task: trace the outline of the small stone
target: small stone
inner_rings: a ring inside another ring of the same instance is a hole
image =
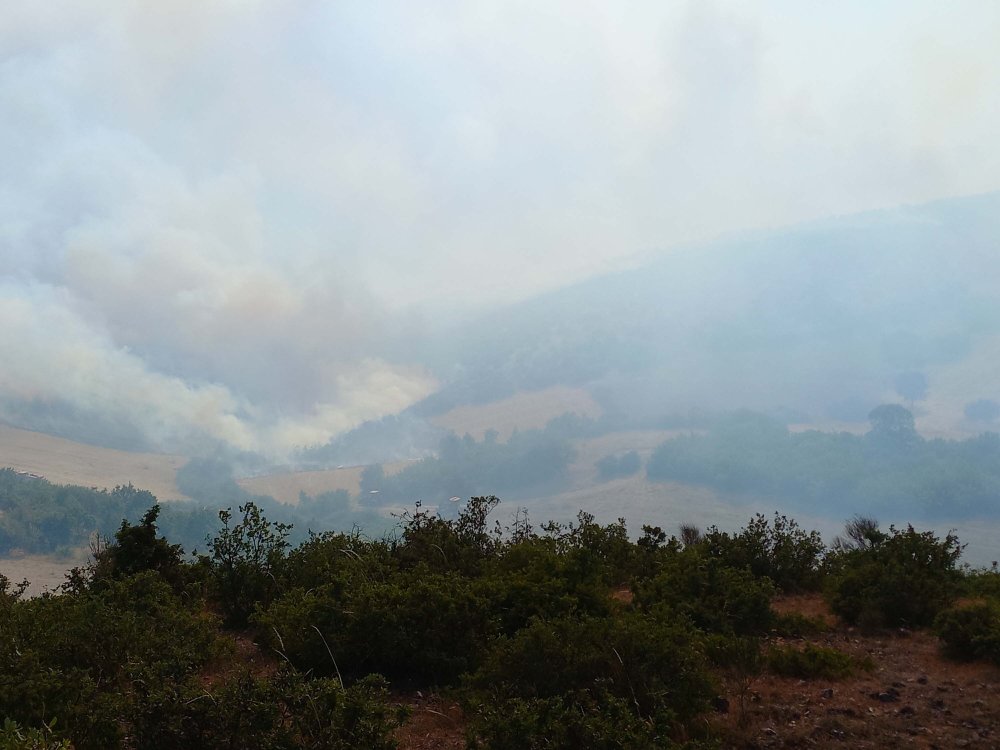
[[[928,678],[926,675],[922,675],[917,678],[917,682],[922,685],[926,685],[928,682]]]
[[[716,712],[725,714],[729,712],[730,708],[730,702],[724,697],[720,696],[716,696],[712,701],[713,708]]]
[[[899,709],[899,714],[905,716],[911,716],[915,714],[915,710],[913,706],[907,705]]]
[[[882,692],[877,694],[877,699],[881,702],[887,703],[890,702],[895,702],[899,700],[899,695],[891,692]]]
[[[833,688],[827,688],[821,691],[820,696],[825,699],[831,699],[834,694]]]

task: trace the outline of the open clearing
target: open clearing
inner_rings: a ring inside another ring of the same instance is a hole
[[[69,484],[108,489],[131,483],[138,488],[149,490],[160,500],[184,499],[175,482],[176,471],[188,460],[183,457],[163,454],[137,453],[98,447],[36,432],[0,425],[0,468],[7,467],[40,475],[54,484]]]
[[[252,494],[268,495],[281,502],[288,504],[298,504],[300,492],[313,496],[326,492],[345,490],[355,496],[360,490],[360,477],[366,466],[353,466],[339,469],[316,471],[279,473],[237,480],[238,485]],[[383,469],[386,475],[392,475],[401,471],[412,462],[406,461],[383,464]]]
[[[65,577],[69,570],[84,563],[89,556],[89,552],[81,549],[73,557],[61,557],[49,555],[23,555],[14,557],[0,558],[0,574],[4,575],[15,585],[26,579],[30,584],[27,593],[31,596],[36,596],[59,587],[65,581]]]
[[[601,415],[602,409],[585,389],[563,386],[557,386],[538,391],[523,392],[502,400],[486,404],[461,406],[430,420],[436,425],[463,435],[467,433],[480,440],[488,429],[498,430],[500,440],[506,440],[515,428],[523,430],[544,427],[547,422],[568,412],[595,418]]]

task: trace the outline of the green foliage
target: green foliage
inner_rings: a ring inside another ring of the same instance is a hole
[[[706,532],[700,543],[709,556],[721,559],[725,565],[734,568],[747,568],[757,578],[765,577],[774,582],[779,589],[787,593],[817,589],[820,580],[819,569],[825,547],[818,532],[806,532],[793,520],[776,513],[770,524],[763,515],[757,514],[746,527],[732,536],[713,527]]]
[[[809,617],[797,612],[789,612],[775,615],[772,627],[772,632],[781,637],[798,638],[819,634],[827,631],[829,627],[823,619],[818,617]]]
[[[637,716],[630,701],[598,690],[596,695],[587,692],[543,698],[508,698],[476,705],[474,719],[468,731],[470,748],[486,750],[577,750],[581,748],[596,750],[656,750],[695,746],[690,743],[676,743],[670,739],[674,729],[669,712],[647,719]]]
[[[967,660],[978,659],[988,660],[1000,664],[1000,603],[994,600],[985,600],[960,605],[940,612],[934,622],[934,627],[944,644],[946,653],[955,658]]]
[[[975,515],[994,509],[1000,499],[1000,436],[992,432],[962,441],[923,440],[914,429],[912,414],[899,405],[884,405],[872,411],[872,429],[866,436],[815,431],[789,433],[783,426],[764,417],[740,413],[718,420],[706,434],[682,436],[666,441],[655,450],[647,463],[647,476],[654,481],[677,481],[706,485],[726,492],[755,493],[788,508],[815,511],[835,506],[851,513],[910,513],[953,518],[957,515]]]
[[[802,649],[792,645],[782,646],[773,646],[767,650],[766,661],[768,669],[775,674],[787,677],[793,677],[801,679],[844,679],[852,675],[860,665],[850,655],[833,648],[807,644]]]
[[[285,669],[272,676],[255,676],[245,671],[233,675],[220,685],[208,690],[191,683],[165,690],[148,684],[131,723],[133,746],[142,750],[183,750],[194,747],[258,750],[291,750],[304,747],[328,748],[332,750],[391,750],[397,746],[391,734],[403,717],[387,705],[387,686],[384,680],[373,676],[344,689],[336,679],[310,679],[294,671]]]
[[[130,714],[131,688],[144,682],[167,683],[187,679],[222,651],[214,620],[206,614],[189,610],[156,571],[147,571],[125,579],[107,581],[100,591],[49,596],[14,602],[0,621],[0,713],[28,726],[40,726],[57,716],[59,735],[70,738],[76,748],[115,748],[121,741],[124,723]]]
[[[238,507],[243,519],[230,526],[233,515],[229,509],[218,512],[223,528],[209,544],[214,585],[227,622],[235,626],[244,626],[255,607],[267,605],[275,595],[276,581],[275,574],[284,558],[290,526],[282,523],[271,523],[253,502]]]
[[[441,440],[437,456],[415,462],[396,474],[386,475],[380,466],[368,467],[362,476],[360,501],[381,504],[409,505],[419,500],[432,504],[446,503],[451,496],[466,497],[494,492],[514,491],[560,480],[575,453],[568,439],[558,434],[557,428],[543,430],[515,431],[504,444],[491,438],[478,442],[467,434],[463,439],[451,433]]]
[[[58,740],[53,737],[52,728],[54,724],[46,725],[42,729],[34,728],[23,728],[9,718],[5,718],[0,729],[0,750],[71,750],[71,746],[68,740]]]
[[[400,715],[389,706],[385,677],[408,689],[450,688],[466,707],[470,748],[660,748],[703,736],[705,713],[721,675],[744,703],[765,662],[777,674],[835,679],[860,666],[836,650],[815,647],[762,650],[760,636],[771,631],[795,636],[814,631],[818,623],[801,616],[775,616],[769,605],[779,581],[785,590],[812,588],[825,575],[836,611],[865,624],[919,624],[960,593],[995,591],[995,571],[956,571],[959,542],[858,521],[820,567],[820,540],[783,516],[757,517],[736,534],[690,531],[682,542],[649,525],[634,542],[622,520],[604,526],[583,512],[573,524],[547,523],[537,533],[521,511],[506,528],[494,520],[498,499],[474,496],[450,519],[421,509],[404,515],[397,537],[371,540],[358,532],[313,534],[290,550],[287,524],[269,521],[256,503],[221,512],[222,530],[210,544],[211,556],[186,562],[179,547],[158,534],[158,506],[151,506],[137,524],[125,520],[91,567],[77,571],[62,593],[24,600],[22,589],[0,576],[0,715],[11,718],[0,741],[69,742],[75,748],[175,749],[201,747],[278,749],[308,747],[389,749]],[[937,621],[943,640],[959,654],[995,659],[997,609],[992,605],[942,614]],[[217,611],[229,626],[252,625],[252,633],[226,633]]]
[[[730,567],[720,558],[707,555],[700,546],[672,552],[663,558],[660,573],[636,585],[635,604],[646,611],[659,612],[662,618],[684,617],[700,629],[711,633],[746,634],[766,633],[770,628],[774,617],[769,604],[775,590],[769,579],[755,577],[748,569]]]
[[[952,533],[940,540],[931,532],[916,532],[911,525],[904,532],[891,527],[887,534],[872,537],[868,546],[844,549],[832,553],[827,559],[827,592],[833,611],[847,622],[869,628],[930,625],[937,614],[955,598],[959,581],[956,564],[963,548]]]
[[[561,742],[569,742],[608,729],[625,716],[622,726],[635,734],[645,722],[648,740],[666,736],[667,729],[690,723],[705,708],[714,691],[696,633],[677,623],[669,624],[637,612],[623,612],[608,618],[563,618],[555,620],[535,620],[511,637],[498,639],[481,667],[469,680],[476,699],[472,701],[474,732],[489,737],[489,747],[512,747],[517,740],[537,743],[542,737],[562,737]],[[513,709],[519,717],[507,730],[497,725],[503,714]],[[568,717],[574,713],[580,718],[582,735],[569,734]],[[609,748],[628,745],[598,744]],[[600,742],[615,741],[609,736]]]
[[[358,583],[346,591],[335,584],[308,591],[292,590],[254,618],[262,640],[302,670],[334,675],[338,670],[346,677],[359,677],[374,671],[395,678],[417,680],[430,684],[452,683],[462,673],[475,667],[489,634],[487,613],[469,580],[454,574],[433,573],[422,567],[384,582]]]
[[[120,580],[144,572],[153,571],[178,591],[184,584],[184,570],[182,564],[183,549],[178,545],[172,545],[163,537],[158,537],[156,523],[161,507],[155,504],[147,510],[139,524],[133,525],[124,519],[115,535],[114,542],[96,551],[91,571],[90,586],[100,586],[111,580]],[[75,570],[70,581],[72,585],[81,572]]]

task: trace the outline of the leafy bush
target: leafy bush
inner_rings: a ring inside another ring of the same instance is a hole
[[[490,631],[487,612],[469,580],[453,574],[441,574],[418,568],[388,581],[360,584],[342,592],[335,584],[310,590],[296,589],[277,599],[271,606],[254,617],[261,639],[301,670],[333,675],[340,669],[344,676],[358,677],[374,672],[428,684],[453,682],[460,674],[476,666]]]
[[[580,619],[536,620],[513,636],[497,640],[480,669],[470,678],[470,686],[480,697],[475,712],[491,714],[484,705],[516,699],[551,701],[548,706],[576,705],[584,716],[606,702],[607,695],[622,701],[636,717],[656,723],[668,719],[685,725],[704,710],[710,697],[715,694],[711,678],[706,669],[699,636],[687,627],[676,622],[670,624],[633,611],[602,618],[586,617]]]
[[[544,698],[511,698],[477,705],[468,734],[469,748],[488,750],[577,750],[581,748],[596,750],[659,750],[666,748],[694,747],[693,743],[674,743],[670,738],[675,729],[668,714],[646,718],[638,717],[629,701],[599,690],[596,696],[588,692]]]
[[[773,646],[768,650],[766,658],[768,669],[778,675],[803,679],[843,679],[851,676],[859,665],[850,655],[836,649],[808,644],[802,649],[793,646]]]
[[[651,579],[637,583],[635,594],[635,605],[647,611],[658,612],[665,619],[685,618],[698,628],[707,632],[734,634],[755,634],[768,632],[773,622],[773,613],[769,606],[775,589],[768,579],[756,577],[747,569],[729,567],[716,557],[708,557],[700,546],[673,552],[663,559],[660,573]]]
[[[1000,664],[1000,603],[993,601],[979,601],[954,607],[941,612],[935,620],[934,627],[944,644],[946,653],[955,658],[967,660],[977,659],[990,660]]]
[[[793,520],[776,512],[771,523],[763,515],[757,514],[739,534],[730,535],[713,527],[706,532],[701,542],[709,555],[721,559],[728,567],[749,569],[754,576],[770,578],[785,593],[816,589],[820,583],[819,568],[825,547],[818,532],[806,532]]]
[[[232,513],[229,509],[218,512],[223,525],[219,533],[209,544],[216,593],[228,623],[235,626],[244,626],[256,606],[266,606],[275,594],[276,572],[279,568],[288,545],[286,541],[290,525],[268,521],[253,502],[238,507],[243,518],[231,527]]]
[[[332,750],[391,750],[396,747],[391,733],[401,723],[402,715],[388,705],[387,685],[381,678],[371,677],[345,689],[334,679],[310,679],[287,668],[271,676],[256,676],[244,671],[231,676],[218,686],[207,690],[196,684],[187,684],[178,689],[162,689],[156,685],[143,685],[144,691],[130,723],[132,745],[140,750],[183,750],[194,747],[258,750],[291,750],[304,747],[320,747]]]
[[[950,604],[956,595],[959,576],[956,566],[962,547],[954,535],[948,534],[942,541],[931,532],[916,532],[911,525],[903,532],[891,526],[888,533],[873,539],[870,546],[837,551],[828,557],[828,595],[833,611],[847,622],[868,628],[930,625],[938,613]]]
[[[784,637],[799,638],[825,632],[830,628],[822,617],[810,617],[797,612],[775,614],[772,628],[773,632],[779,636]]]
[[[52,725],[47,725],[44,729],[30,728],[23,728],[9,718],[5,718],[0,729],[0,750],[71,750],[70,743],[66,740],[57,740],[52,735]]]

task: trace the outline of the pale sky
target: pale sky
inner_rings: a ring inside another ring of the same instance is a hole
[[[235,1],[5,0],[0,18],[0,346],[22,354],[0,372],[0,399],[62,399],[85,408],[120,411],[165,447],[196,431],[240,447],[279,452],[406,406],[435,387],[427,372],[384,360],[378,343],[386,333],[436,315],[518,299],[720,234],[1000,188],[1000,2],[582,2],[575,0],[404,2]]]

